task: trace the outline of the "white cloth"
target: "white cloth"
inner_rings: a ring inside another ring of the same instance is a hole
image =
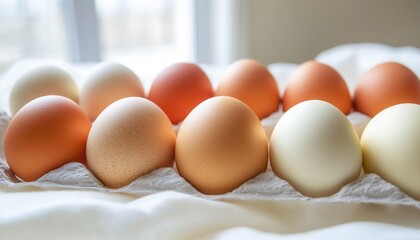
[[[175,192],[162,192],[138,198],[129,195],[78,191],[38,191],[11,193],[0,195],[0,238],[6,239],[167,239],[314,239],[417,239],[420,235],[418,216],[411,208],[402,206],[389,206],[335,203],[327,204],[312,204],[302,201],[214,201]],[[412,227],[394,225],[411,218],[414,222],[406,223]]]

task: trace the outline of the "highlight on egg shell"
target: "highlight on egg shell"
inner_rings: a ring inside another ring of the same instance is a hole
[[[345,185],[352,181],[357,179],[360,173],[362,164],[362,153],[357,134],[350,122],[342,112],[333,105],[324,101],[316,100],[310,100],[299,103],[286,112],[278,122],[275,127],[270,140],[270,159],[273,172],[279,177],[289,182],[296,190],[309,197],[323,197],[331,195],[337,192]]]
[[[58,95],[66,97],[77,103],[79,99],[79,90],[77,85],[73,78],[64,70],[56,66],[50,65],[44,65],[35,67],[28,70],[18,77],[12,87],[9,98],[9,105],[12,116],[22,107],[27,103],[36,98],[48,95]]]
[[[361,144],[363,152],[363,167],[365,172],[378,174],[382,178],[398,187],[410,196],[420,201],[420,105],[416,104],[405,103],[392,106],[383,110],[374,117],[369,123],[365,129],[361,138]]]
[[[178,132],[175,153],[176,165],[180,175],[184,178],[199,191],[206,194],[221,194],[229,192],[240,186],[248,180],[266,171],[268,160],[268,142],[263,128],[256,114],[244,103],[234,98],[225,96],[220,96],[208,99],[197,106],[187,117],[182,124]]]
[[[128,97],[145,97],[145,94],[143,86],[137,75],[129,68],[121,64],[113,62],[106,62],[98,64],[93,70],[84,82],[81,89],[80,100],[80,104],[93,122],[101,112],[110,104],[120,99]]]
[[[10,168],[16,176],[25,181],[35,181],[48,172],[71,162],[77,162],[86,163],[86,153],[85,151],[87,138],[91,127],[91,123],[88,117],[82,109],[73,101],[65,97],[49,95],[37,98],[24,105],[14,116],[11,120],[5,134],[4,145],[5,158]]]
[[[292,74],[288,80],[286,86],[283,98],[283,111],[285,112],[297,104],[304,101],[311,100],[320,100],[325,101],[333,105],[342,111],[346,115],[350,113],[352,108],[352,101],[350,93],[345,81],[337,71],[328,65],[315,61],[307,61],[299,66]]]
[[[219,83],[215,92],[215,95],[220,96],[230,96],[239,99],[250,107],[257,115],[261,119],[267,117],[272,113],[278,111],[280,102],[280,98],[279,87],[275,79],[266,67],[257,61],[252,59],[241,59],[231,64],[224,73]]]
[[[214,95],[212,86],[208,77],[198,65],[191,63],[177,63],[168,67],[158,74],[153,83],[149,92],[148,99],[158,105],[167,115],[173,124],[177,124],[183,120],[198,104]]]
[[[97,118],[92,127],[87,141],[86,152],[88,165],[93,174],[103,183],[107,186],[113,188],[119,188],[129,184],[136,179],[159,168],[166,167],[172,167],[174,162],[174,154],[176,137],[170,121],[163,111],[154,103],[144,98],[134,97],[129,97],[117,101],[108,106]]]
[[[356,87],[354,95],[354,107],[356,111],[360,112],[373,117],[381,111],[393,105],[404,103],[411,103],[420,104],[420,82],[417,76],[408,68],[400,63],[392,62],[387,62],[375,66],[363,74],[358,81]]]

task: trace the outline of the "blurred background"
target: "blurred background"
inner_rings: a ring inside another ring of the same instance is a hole
[[[325,0],[312,1],[300,0],[110,0],[0,0],[0,72],[19,60],[28,58],[57,59],[78,63],[111,60],[123,62],[134,61],[147,66],[154,65],[165,65],[180,61],[192,61],[205,64],[226,65],[239,58],[248,57],[254,58],[266,64],[278,62],[300,63],[313,58],[322,51],[338,45],[349,43],[370,42],[387,44],[393,46],[409,46],[420,47],[420,0],[357,0],[347,1]]]

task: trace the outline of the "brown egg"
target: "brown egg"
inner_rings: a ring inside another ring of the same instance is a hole
[[[252,59],[243,59],[235,62],[229,66],[219,84],[215,93],[218,96],[230,96],[239,99],[249,106],[257,115],[260,119],[264,118],[277,111],[279,107],[280,99],[279,89],[275,79],[264,65]]]
[[[89,166],[96,177],[109,187],[118,188],[127,185],[139,177],[159,168],[164,167],[172,167],[174,162],[174,154],[176,137],[171,122],[165,114],[157,105],[146,99],[137,97],[129,97],[114,102],[103,111],[94,122],[87,141],[87,160]]]
[[[80,95],[80,104],[92,121],[110,104],[120,99],[127,97],[145,97],[144,89],[140,80],[134,72],[125,66],[118,63],[110,62],[107,62],[97,65],[85,82],[82,87]]]
[[[185,118],[191,111],[195,107],[203,101],[213,96],[213,90],[210,82],[206,74],[202,71],[200,67],[194,64],[188,63],[179,63],[170,66],[162,71],[155,79],[150,89],[148,98],[159,106],[167,115],[173,124],[176,124],[185,119]]]
[[[348,88],[344,80],[338,72],[328,65],[314,61],[309,61],[300,65],[292,74],[288,80],[283,98],[283,111],[285,112],[297,104],[307,100],[322,100],[334,105],[346,115],[350,113],[352,106],[351,96]]]
[[[221,96],[212,98],[203,102],[194,109],[184,121],[178,132],[175,153],[176,164],[180,174],[183,177],[198,190],[206,194],[222,194],[233,190],[241,185],[248,180],[267,170],[268,158],[268,145],[266,136],[263,128],[257,116],[246,104],[232,97]]]
[[[395,62],[388,62],[386,63],[380,64],[372,68],[362,75],[357,83],[354,95],[354,106],[355,110],[370,116],[373,117],[378,113],[386,108],[397,104],[406,103],[413,103],[420,104],[420,83],[418,77],[409,69],[403,65]]]
[[[68,98],[50,95],[34,99],[20,109],[11,120],[6,132],[4,142],[4,147],[6,160],[11,169],[17,176],[25,181],[34,181],[50,171],[60,167],[70,162],[86,162],[86,153],[85,155],[86,142],[91,125],[89,118],[77,104]]]

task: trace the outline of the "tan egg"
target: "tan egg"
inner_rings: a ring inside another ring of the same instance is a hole
[[[58,67],[50,65],[46,65],[44,66],[40,66],[29,70],[17,79],[12,88],[9,99],[10,110],[13,116],[23,105],[36,98],[47,95],[60,95],[68,98],[77,103],[79,99],[79,91],[77,85],[71,76],[65,71]]]
[[[6,160],[11,169],[17,176],[25,181],[34,181],[50,171],[60,167],[70,162],[80,162],[85,164],[86,160],[85,150],[87,139],[91,125],[91,122],[80,106],[71,100],[61,96],[44,96],[35,99],[23,106],[15,115],[12,119],[6,131],[4,142],[4,147]]]
[[[300,65],[292,74],[288,80],[283,98],[283,111],[285,112],[297,104],[304,101],[311,100],[321,100],[332,104],[339,109],[346,115],[350,113],[352,108],[352,99],[348,88],[344,80],[338,72],[328,65],[315,61],[309,61]]]
[[[233,190],[241,185],[245,182],[261,173],[266,171],[268,160],[268,144],[264,130],[256,114],[246,105],[242,102],[232,97],[221,96],[208,99],[200,104],[189,114],[180,127],[177,137],[175,156],[177,168],[180,174],[199,191],[206,194],[222,194]]]
[[[397,186],[403,191],[415,199],[420,200],[420,105],[407,103],[400,104],[387,108],[376,115],[369,123],[365,129],[361,139],[361,144],[363,152],[363,167],[366,173],[376,173],[385,180]]]
[[[386,63],[380,64],[372,68],[362,75],[359,80],[356,87],[354,97],[354,104],[355,110],[370,116],[373,117],[382,110],[394,105],[404,103],[411,103],[420,104],[420,83],[418,77],[409,69],[403,65],[395,62],[388,62]]]
[[[134,72],[125,66],[118,63],[110,62],[102,63],[95,67],[90,76],[87,78],[82,87],[80,97],[80,104],[84,110],[85,110],[92,121],[96,119],[99,114],[110,104],[120,99],[127,97],[145,97],[144,89],[140,80]]]
[[[264,65],[252,59],[243,59],[237,61],[230,65],[224,74],[215,92],[215,95],[220,96],[230,96],[239,99],[249,106],[257,115],[260,119],[264,118],[277,111],[279,107],[280,99],[279,89],[275,79]]]
[[[94,122],[87,141],[87,159],[88,165],[95,176],[107,186],[113,188],[118,188],[127,185],[136,179],[156,169],[163,167],[172,167],[174,162],[174,157],[175,141],[176,137],[170,121],[163,111],[155,104],[145,98],[129,97],[117,101],[108,106],[98,117]]]
[[[298,191],[307,196],[314,197],[322,197],[331,195],[337,192],[345,185],[358,178],[361,170],[362,160],[362,153],[358,136],[351,123],[341,111],[331,104],[324,101],[316,100],[309,100],[298,104],[285,113],[276,125],[272,134],[270,142],[270,159],[272,168],[275,174],[281,178],[287,181]]]

